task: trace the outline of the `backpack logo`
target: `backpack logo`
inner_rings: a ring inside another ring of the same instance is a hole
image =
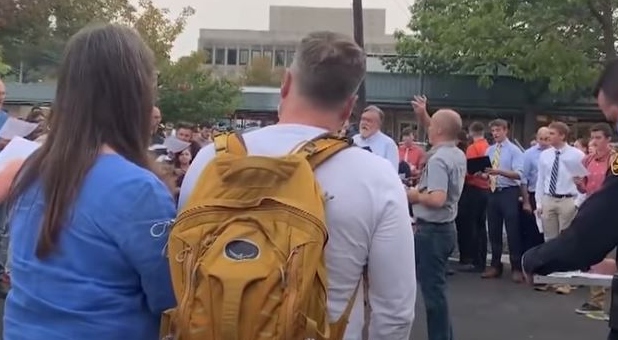
[[[227,243],[224,248],[224,253],[225,257],[233,261],[240,261],[253,260],[258,258],[260,253],[259,247],[254,243],[248,240],[244,239],[234,239]]]

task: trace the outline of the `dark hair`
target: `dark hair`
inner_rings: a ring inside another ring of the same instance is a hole
[[[183,129],[194,131],[196,127],[195,126],[194,124],[187,122],[181,121],[176,124],[176,130]]]
[[[501,127],[505,129],[507,129],[509,128],[509,124],[506,120],[502,119],[495,119],[490,122],[489,125],[490,128],[495,127]]]
[[[155,70],[153,54],[134,29],[118,25],[107,24],[84,28],[71,38],[66,46],[60,67],[53,110],[54,114],[50,116],[50,131],[46,141],[25,163],[10,191],[9,205],[13,206],[19,197],[37,180],[41,181],[45,204],[45,208],[36,253],[37,257],[44,258],[55,250],[63,223],[68,218],[72,207],[87,174],[101,153],[101,148],[106,145],[128,160],[144,168],[152,169],[152,162],[147,151],[150,135],[151,115],[155,98]]]
[[[409,136],[413,134],[414,132],[412,128],[411,127],[407,127],[403,129],[401,133],[401,136]]]
[[[483,123],[476,121],[475,121],[470,124],[469,129],[470,132],[476,135],[483,135],[485,130],[485,127]]]
[[[589,145],[589,140],[586,138],[579,138],[574,142],[579,142],[582,146],[582,147],[587,149]]]
[[[558,121],[554,121],[548,125],[548,128],[551,129],[558,131],[561,135],[568,136],[570,131],[568,125],[563,122]]]
[[[193,160],[194,155],[192,153],[191,147],[188,147],[188,148],[174,154],[172,161],[172,163],[175,168],[179,168],[181,164],[180,163],[180,155],[186,150],[188,150],[191,155],[191,156]]]
[[[364,51],[349,37],[340,33],[328,32],[313,32],[302,39],[297,49],[291,69],[297,79],[298,91],[317,105],[327,107],[337,106],[356,93],[365,75],[366,56]]]
[[[606,138],[610,138],[614,135],[612,129],[609,124],[605,123],[596,123],[598,124],[594,124],[590,129],[590,132],[602,132],[602,133]]]
[[[593,92],[593,96],[597,97],[602,90],[608,100],[614,103],[618,103],[618,59],[613,59],[607,63],[598,80]]]
[[[457,147],[461,149],[464,152],[466,152],[466,150],[469,144],[469,139],[466,131],[464,130],[460,130],[457,134]]]

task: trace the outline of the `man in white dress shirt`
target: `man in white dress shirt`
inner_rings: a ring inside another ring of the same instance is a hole
[[[549,142],[551,147],[543,151],[539,157],[538,172],[535,194],[537,205],[537,214],[541,216],[545,241],[551,240],[568,227],[577,213],[576,200],[579,193],[575,183],[574,176],[570,173],[566,164],[581,164],[585,155],[581,150],[569,145],[566,140],[569,133],[569,127],[564,122],[553,122],[548,126],[549,132]],[[567,294],[570,290],[568,286],[556,286],[556,293]]]
[[[325,250],[325,258],[328,274],[328,310],[331,321],[339,320],[366,266],[369,283],[368,297],[371,308],[369,339],[408,340],[413,320],[416,292],[414,239],[410,225],[405,191],[397,174],[386,160],[355,146],[338,153],[318,167],[315,172],[317,180],[329,197],[326,203],[326,215],[329,237]],[[289,153],[302,143],[329,132],[338,131],[348,119],[357,99],[356,92],[364,76],[365,53],[351,38],[336,33],[319,32],[310,34],[300,42],[292,65],[285,73],[282,85],[278,124],[242,134],[249,155],[282,156]],[[215,155],[214,145],[209,144],[200,151],[187,172],[180,193],[178,206],[182,207],[194,188],[201,173]],[[363,322],[363,292],[361,287],[356,298],[344,340],[357,340],[362,338]]]
[[[361,116],[359,127],[359,134],[355,135],[353,139],[356,145],[388,160],[393,166],[396,171],[399,167],[399,162],[398,147],[394,140],[382,132],[381,133],[381,128],[384,118],[384,112],[376,106],[372,105],[366,108]]]

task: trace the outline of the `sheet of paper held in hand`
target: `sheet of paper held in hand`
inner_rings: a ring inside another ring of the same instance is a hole
[[[174,136],[170,136],[166,138],[165,139],[163,145],[166,147],[169,152],[173,153],[177,153],[182,151],[187,148],[191,145],[191,143],[183,141]]]
[[[20,137],[15,137],[10,141],[2,151],[0,151],[0,170],[12,161],[20,159],[25,159],[31,155],[40,145],[39,143],[33,142]]]
[[[560,284],[571,285],[594,286],[612,287],[612,275],[589,273],[578,271],[573,271],[571,272],[559,272],[550,274],[546,276],[535,275],[533,279],[535,284]]]
[[[31,123],[12,117],[10,117],[2,127],[0,130],[0,138],[8,140],[11,140],[15,137],[26,137],[31,133],[38,127],[38,123]]]

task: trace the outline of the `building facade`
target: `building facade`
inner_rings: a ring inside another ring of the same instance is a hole
[[[201,29],[198,41],[198,49],[205,52],[206,57],[205,64],[211,66],[217,73],[225,75],[236,75],[241,74],[251,61],[260,58],[269,59],[273,68],[281,68],[289,66],[294,58],[295,46],[307,33],[318,30],[327,30],[352,35],[353,31],[352,8],[319,8],[280,6],[271,6],[269,10],[269,30],[243,30]],[[377,62],[380,55],[390,55],[395,53],[395,40],[393,36],[385,34],[386,21],[384,9],[364,9],[364,29],[365,49],[372,60],[367,62],[370,69],[374,64],[377,72],[382,68],[381,63]]]

